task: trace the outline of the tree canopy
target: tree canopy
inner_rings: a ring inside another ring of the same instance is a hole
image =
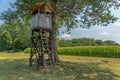
[[[30,28],[28,26],[24,27],[24,25],[19,25],[19,22],[14,22],[16,23],[8,22],[10,23],[6,23],[0,26],[0,51],[7,50],[12,50],[16,51],[26,49],[24,48],[30,47]]]
[[[0,35],[0,52],[2,50],[6,50],[4,49],[9,50],[11,47],[12,41],[11,36],[8,31],[4,30]]]
[[[6,22],[19,20],[26,25],[30,25],[29,22],[31,16],[29,11],[34,4],[40,2],[44,2],[49,4],[50,5],[55,2],[56,8],[56,12],[57,20],[56,18],[57,26],[57,27],[66,26],[69,31],[72,27],[73,28],[79,27],[88,28],[95,25],[101,25],[105,26],[116,21],[118,19],[113,15],[111,13],[111,8],[118,9],[120,5],[119,0],[16,0],[16,2],[12,4],[11,3],[11,8],[10,8],[6,11],[2,12],[0,16],[0,19],[5,20]]]

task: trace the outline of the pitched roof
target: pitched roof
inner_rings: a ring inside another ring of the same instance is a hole
[[[41,14],[42,12],[44,15],[45,7],[46,7],[52,12],[54,12],[54,9],[49,5],[45,3],[39,3],[35,4],[32,8],[31,10],[30,8],[30,10],[32,14],[35,13],[39,8]]]

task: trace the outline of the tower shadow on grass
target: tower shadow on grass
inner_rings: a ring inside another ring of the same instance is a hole
[[[87,62],[86,63],[82,62],[74,62],[60,61],[62,62],[58,65],[53,66],[52,72],[43,72],[40,68],[39,72],[36,68],[36,67],[35,63],[32,68],[30,68],[28,63],[28,59],[20,60],[11,60],[7,59],[9,60],[0,60],[0,76],[1,80],[20,80],[18,79],[25,80],[116,80],[116,78],[119,78],[120,80],[120,76],[111,71],[110,69],[106,68],[102,68],[98,65],[101,65],[101,63],[97,63]],[[47,78],[46,76],[47,74]]]
[[[67,62],[61,62],[61,64],[57,66],[53,69],[55,71],[53,71],[56,76],[60,77],[60,75],[63,76],[63,80],[116,80],[116,78],[120,78],[120,76],[112,72],[110,69],[106,68],[100,68],[100,63],[96,63],[88,62],[90,63],[78,62],[80,63],[71,62],[65,61]]]

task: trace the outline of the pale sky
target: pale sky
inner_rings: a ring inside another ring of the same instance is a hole
[[[14,2],[16,1],[14,0],[0,0],[0,13],[6,10],[8,9],[6,8],[10,8],[9,2],[13,3]],[[0,24],[3,24],[3,22],[4,21],[0,20]]]
[[[62,38],[66,39],[79,38],[85,38],[83,37],[98,39],[105,41],[103,40],[112,40],[120,44],[120,8],[117,10],[111,9],[112,14],[118,18],[119,18],[115,23],[111,24],[110,24],[107,26],[94,26],[89,29],[77,28],[73,30],[72,29],[70,34],[64,33],[61,32],[65,30],[65,28],[60,29],[60,33],[59,37]]]
[[[120,13],[120,9],[116,10],[116,11],[112,9],[111,11],[113,15],[114,15],[119,18],[119,20],[114,23],[107,26],[94,26],[89,29],[77,28],[73,30],[71,30],[71,34],[63,33],[62,34],[62,30],[66,29],[64,28],[60,29],[60,33],[59,38],[71,39],[74,38],[81,38],[85,37],[98,39],[105,40],[112,40],[117,42],[120,43]],[[9,2],[13,2],[12,3],[16,0],[0,0],[0,13],[4,11],[5,10],[10,7]],[[0,25],[4,23],[4,21],[0,20]]]

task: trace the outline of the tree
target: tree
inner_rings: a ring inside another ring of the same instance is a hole
[[[5,30],[1,32],[3,33],[0,34],[0,49],[1,51],[5,50],[9,50],[11,48],[12,40],[10,35],[8,31]]]
[[[15,8],[13,9],[9,9],[1,14],[1,19],[5,20],[6,21],[12,21],[10,20],[17,21],[15,20],[19,19],[18,16],[21,17],[26,25],[30,25],[26,23],[28,23],[30,18],[29,11],[30,9],[35,3],[44,1],[45,2],[49,4],[55,9],[55,14],[54,12],[52,19],[53,17],[53,32],[51,33],[52,37],[50,37],[54,40],[52,40],[53,44],[52,49],[53,47],[55,61],[56,57],[55,55],[57,55],[56,48],[56,34],[57,28],[62,26],[66,26],[68,31],[73,28],[80,27],[86,28],[90,28],[91,26],[98,25],[103,25],[105,26],[116,21],[118,19],[112,15],[110,9],[112,8],[116,9],[119,8],[120,5],[119,0],[31,0],[15,0],[17,1],[13,4],[11,4],[12,8]],[[56,26],[57,24],[57,27]]]
[[[102,45],[103,44],[102,40],[97,40],[95,41],[96,45]]]
[[[114,41],[108,40],[106,40],[105,42],[104,40],[104,45],[117,45],[119,44]]]
[[[57,41],[58,46],[61,47],[67,47],[80,46],[108,46],[119,45],[117,42],[109,40],[104,41],[100,40],[96,40],[92,38],[78,38],[70,40],[61,39]]]
[[[11,49],[16,51],[20,50],[24,50],[26,48],[30,47],[30,35],[31,37],[30,32],[31,34],[30,30],[30,26],[25,26],[19,23],[21,22],[19,21],[15,22],[8,22],[0,26],[0,31],[4,31],[4,30],[8,31],[8,32],[11,37],[12,42],[11,47]]]

